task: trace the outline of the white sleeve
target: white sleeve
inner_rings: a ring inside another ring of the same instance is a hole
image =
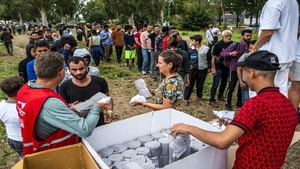
[[[279,9],[272,7],[266,7],[263,18],[264,19],[260,21],[261,26],[261,30],[276,30],[281,28],[282,26],[279,21],[279,20],[281,16],[281,11]]]

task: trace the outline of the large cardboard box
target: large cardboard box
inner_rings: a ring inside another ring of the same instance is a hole
[[[185,123],[194,125],[207,130],[214,131],[218,131],[218,129],[207,123],[184,113],[171,109],[165,109],[167,110],[156,111],[136,116],[120,121],[116,122],[96,128],[90,137],[84,138],[82,141],[85,145],[93,157],[96,162],[101,168],[106,169],[110,169],[102,160],[97,153],[100,149],[110,146],[114,144],[123,143],[134,139],[141,136],[150,134],[161,130],[162,129],[170,128],[173,124],[180,123]],[[226,169],[227,165],[227,150],[220,150],[211,146],[207,146],[207,147],[193,154],[175,162],[164,167],[164,169],[196,169],[200,168],[211,169]]]
[[[99,168],[85,147],[82,143],[72,145],[53,149],[28,155],[25,157],[15,165],[12,169],[99,169]]]

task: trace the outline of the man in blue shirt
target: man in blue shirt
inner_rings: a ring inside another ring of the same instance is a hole
[[[110,31],[108,29],[108,25],[104,25],[104,28],[100,34],[100,37],[102,41],[102,45],[104,46],[104,57],[107,62],[109,62],[111,60],[110,57],[112,53],[112,47],[113,43],[110,35]]]
[[[42,40],[44,41],[39,41],[36,43],[34,48],[35,48],[36,52],[36,56],[37,58],[39,54],[42,54],[47,53],[51,51],[50,48],[49,44],[46,41]],[[36,74],[34,70],[34,65],[35,59],[31,60],[31,61],[27,63],[26,68],[28,76],[28,80],[36,80],[37,78]]]

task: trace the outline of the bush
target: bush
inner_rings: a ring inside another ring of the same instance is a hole
[[[195,6],[191,6],[189,10],[187,10],[182,20],[182,26],[183,30],[199,31],[201,29],[207,28],[208,26],[208,22],[212,21],[213,19],[210,12],[209,12],[205,6],[197,5],[193,5]]]

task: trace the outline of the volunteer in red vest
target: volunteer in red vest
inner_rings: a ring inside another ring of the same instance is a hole
[[[56,88],[61,82],[65,76],[64,61],[63,55],[56,53],[46,53],[44,54],[38,55],[35,61],[34,68],[37,76],[37,80],[30,81],[21,88],[16,97],[17,109],[20,119],[23,142],[23,154],[26,155],[45,150],[64,146],[74,144],[78,142],[78,137],[87,137],[92,133],[99,119],[100,109],[105,109],[107,103],[95,103],[92,107],[87,117],[83,118],[70,109],[67,104],[61,96],[54,92]]]

